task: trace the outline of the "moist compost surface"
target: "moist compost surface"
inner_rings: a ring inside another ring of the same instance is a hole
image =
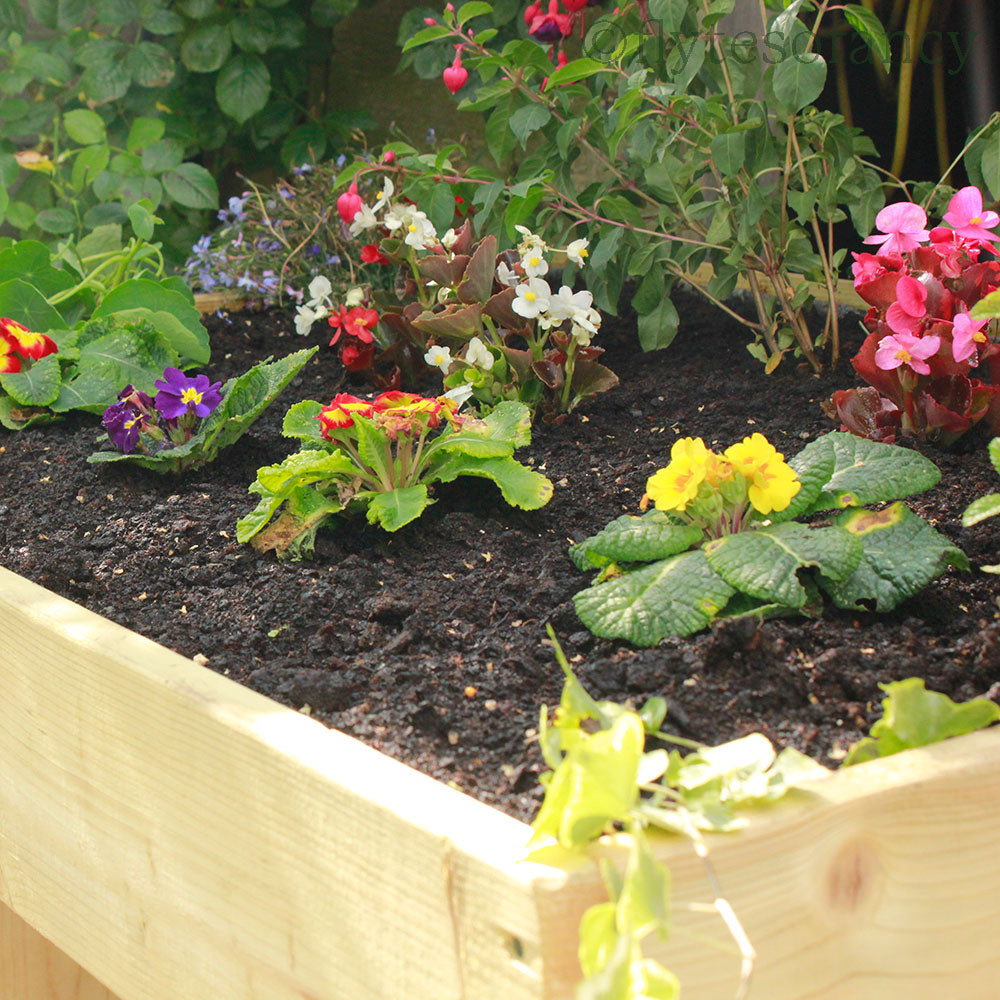
[[[247,490],[258,466],[279,462],[295,445],[279,433],[286,406],[307,397],[325,402],[349,386],[333,349],[326,346],[244,438],[209,467],[167,477],[134,467],[87,465],[101,427],[88,415],[18,433],[0,432],[0,564],[90,609],[314,717],[520,818],[531,819],[540,800],[540,756],[534,738],[540,704],[557,704],[563,680],[544,627],[551,623],[583,684],[597,697],[634,702],[659,694],[670,703],[666,726],[687,737],[715,744],[756,730],[833,765],[879,714],[879,683],[915,675],[956,699],[1000,693],[1000,631],[996,579],[977,568],[1000,561],[1000,519],[963,530],[960,513],[973,498],[1000,488],[980,437],[952,453],[922,447],[944,473],[937,487],[910,500],[911,506],[967,552],[975,570],[947,573],[887,616],[826,610],[819,620],[736,621],[646,650],[595,638],[577,620],[571,597],[590,582],[567,558],[567,547],[638,507],[648,475],[665,464],[677,436],[699,436],[720,449],[758,430],[788,456],[833,426],[819,406],[833,389],[858,384],[848,364],[819,379],[787,360],[769,377],[747,352],[742,328],[692,295],[681,298],[682,332],[669,349],[644,355],[638,348],[633,315],[607,320],[599,341],[622,384],[585,405],[562,424],[537,424],[532,445],[517,453],[556,484],[551,503],[536,513],[507,507],[493,483],[469,478],[434,489],[436,501],[419,520],[390,535],[356,518],[320,532],[313,562],[281,562],[235,540],[235,521],[254,505]],[[225,379],[259,360],[325,341],[319,325],[307,339],[295,335],[290,313],[210,316],[213,379]],[[846,357],[860,343],[846,320]]]

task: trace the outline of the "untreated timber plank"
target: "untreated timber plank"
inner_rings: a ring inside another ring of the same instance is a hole
[[[0,574],[0,900],[125,1000],[422,1000],[525,1000],[538,995],[538,932],[531,886],[533,866],[515,866],[525,827],[480,803],[1,569]]]
[[[5,1000],[119,1000],[111,992],[11,911],[7,906],[0,904],[0,996]]]
[[[757,811],[748,830],[710,838],[711,859],[722,885],[759,955],[751,996],[769,1000],[996,1000],[1000,991],[1000,730],[996,728],[837,772],[777,807]],[[684,913],[685,904],[712,901],[704,869],[684,841],[663,837],[657,853],[670,866],[677,928],[670,942],[649,949],[680,977],[684,1000],[723,1000],[734,995],[739,963],[719,917]],[[578,972],[573,956],[576,918],[595,898],[591,881],[582,876],[542,901],[543,951],[551,958],[547,980],[552,997],[568,997]],[[703,939],[714,939],[721,947],[705,947]]]

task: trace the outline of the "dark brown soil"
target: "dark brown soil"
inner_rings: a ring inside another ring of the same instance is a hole
[[[209,666],[313,716],[519,817],[530,818],[538,803],[540,759],[533,739],[540,703],[557,703],[562,679],[544,631],[551,622],[584,683],[597,697],[640,700],[657,693],[670,701],[668,723],[685,736],[715,743],[756,730],[829,763],[866,730],[878,710],[878,682],[915,675],[958,699],[1000,691],[1000,626],[995,578],[980,572],[947,575],[885,617],[827,611],[822,619],[727,623],[698,636],[643,651],[592,637],[575,617],[571,597],[590,581],[565,556],[568,547],[624,511],[635,511],[649,473],[665,463],[677,435],[699,436],[720,447],[760,430],[788,455],[831,427],[818,404],[834,388],[856,384],[849,368],[820,380],[785,363],[770,377],[747,355],[744,334],[723,316],[685,297],[683,333],[669,350],[643,356],[629,320],[609,322],[601,338],[622,384],[560,426],[539,426],[531,447],[522,453],[557,484],[549,506],[532,514],[508,508],[492,485],[473,478],[438,488],[437,501],[419,521],[390,536],[356,519],[320,536],[315,562],[280,564],[235,541],[235,520],[253,505],[246,490],[257,466],[278,461],[291,447],[278,431],[286,405],[303,398],[329,399],[340,385],[343,371],[327,347],[246,437],[209,467],[176,479],[130,468],[86,465],[100,427],[88,417],[0,437],[0,564],[186,655],[206,657]],[[972,499],[999,486],[980,443],[956,455],[927,451],[944,470],[939,487],[911,501],[914,508],[965,549],[975,566],[1000,561],[1000,520],[962,530],[959,514]],[[303,347],[287,314],[243,315],[211,320],[215,378],[227,377],[268,355]]]

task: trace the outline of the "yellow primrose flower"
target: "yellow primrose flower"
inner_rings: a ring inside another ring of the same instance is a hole
[[[748,494],[750,502],[756,510],[763,514],[784,510],[802,487],[795,473],[783,460],[783,454],[779,453],[761,433],[755,433],[739,443],[731,446],[724,452],[725,457],[747,480],[749,485]]]
[[[696,497],[700,485],[705,479],[709,461],[713,454],[705,445],[701,438],[681,438],[672,445],[670,465],[655,472],[647,481],[646,493],[653,501],[656,508],[663,511],[682,510]]]
[[[735,470],[729,460],[709,450],[706,462],[705,480],[712,488],[718,488],[722,483],[732,479],[735,474]]]

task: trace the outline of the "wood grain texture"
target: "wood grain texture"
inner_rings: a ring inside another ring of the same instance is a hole
[[[577,977],[576,934],[580,913],[603,894],[592,863],[562,869],[519,863],[528,827],[0,569],[0,904],[5,904],[124,1000],[570,1000]],[[841,771],[774,809],[762,810],[744,832],[712,839],[712,862],[760,957],[751,996],[765,1000],[996,1000],[1000,968],[1000,729]],[[684,842],[664,839],[657,848],[672,870],[677,929],[658,955],[680,975],[686,1000],[726,1000],[734,994],[737,963],[719,920],[685,911],[686,903],[709,901],[704,870]],[[0,951],[7,970],[27,967],[38,939],[21,933],[24,942]],[[65,1000],[107,1000],[84,986]]]
[[[526,999],[538,995],[538,928],[530,884],[535,866],[515,865],[526,827],[473,800],[1,569],[0,574],[0,900],[125,1000],[386,1000]]]
[[[111,992],[11,911],[7,906],[0,904],[0,996],[5,1000],[119,1000]]]
[[[1000,994],[1000,727],[837,772],[781,805],[757,813],[747,830],[710,838],[711,858],[727,899],[732,903],[759,956],[750,997],[773,1000],[995,1000]],[[654,941],[649,951],[679,975],[684,1000],[727,1000],[735,994],[739,962],[719,917],[685,913],[685,904],[713,901],[704,869],[688,844],[664,837],[657,850],[672,872],[675,931],[667,945]],[[579,970],[572,959],[574,918],[595,899],[592,886],[582,876],[541,902],[546,948],[553,957],[548,980],[551,997],[567,997]]]

